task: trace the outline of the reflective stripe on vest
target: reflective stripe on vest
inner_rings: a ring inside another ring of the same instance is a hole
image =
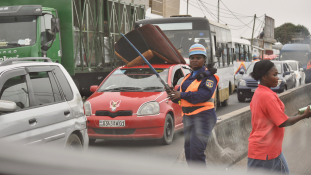
[[[196,104],[189,103],[189,102],[183,99],[180,100],[180,104],[183,108],[192,107],[196,107],[200,106],[202,108],[200,108],[188,113],[184,113],[184,114],[189,115],[194,115],[206,110],[208,110],[214,108],[214,104],[215,92],[217,91],[214,91],[212,98],[205,102],[203,102]],[[202,80],[201,81],[195,80],[188,86],[188,87],[185,92],[190,92],[188,91],[194,92],[198,91],[199,85],[200,85]],[[182,85],[186,79],[190,77],[191,74],[188,74],[181,83],[180,88],[180,92],[182,92]],[[217,86],[219,81],[219,77],[216,75],[214,75],[217,81]]]

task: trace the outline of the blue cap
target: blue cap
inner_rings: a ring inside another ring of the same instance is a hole
[[[189,57],[192,55],[200,54],[206,56],[204,57],[208,56],[206,54],[206,50],[204,46],[200,44],[195,44],[191,46],[189,50]]]

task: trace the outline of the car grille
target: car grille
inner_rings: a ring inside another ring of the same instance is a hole
[[[134,133],[135,131],[135,129],[103,129],[93,128],[94,132],[98,134],[116,135],[129,135]]]
[[[248,87],[258,87],[258,82],[256,81],[247,81],[247,83],[246,83]]]
[[[95,115],[98,116],[109,116],[113,118],[120,116],[132,116],[133,112],[134,111],[130,111],[130,110],[128,111],[118,111],[114,113],[113,113],[109,111],[96,111]]]

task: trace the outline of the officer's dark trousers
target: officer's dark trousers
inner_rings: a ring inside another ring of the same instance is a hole
[[[188,164],[189,165],[193,163],[201,163],[205,164],[205,156],[204,152],[206,148],[208,141],[209,138],[216,123],[217,117],[215,116],[211,116],[196,114],[198,115],[189,116],[183,115],[184,130],[185,142],[184,146],[186,159]]]

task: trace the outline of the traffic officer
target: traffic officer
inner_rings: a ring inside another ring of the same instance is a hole
[[[173,102],[177,103],[179,102],[182,107],[183,115],[184,132],[185,140],[184,146],[186,159],[188,164],[197,163],[205,163],[205,156],[204,152],[206,148],[209,138],[214,127],[216,123],[217,119],[214,107],[215,90],[219,81],[218,75],[214,75],[217,71],[216,69],[212,68],[208,70],[205,66],[206,60],[206,50],[204,46],[200,44],[195,44],[190,47],[189,54],[190,66],[193,70],[190,74],[186,75],[180,86],[179,90],[172,90],[168,92],[169,96]]]

